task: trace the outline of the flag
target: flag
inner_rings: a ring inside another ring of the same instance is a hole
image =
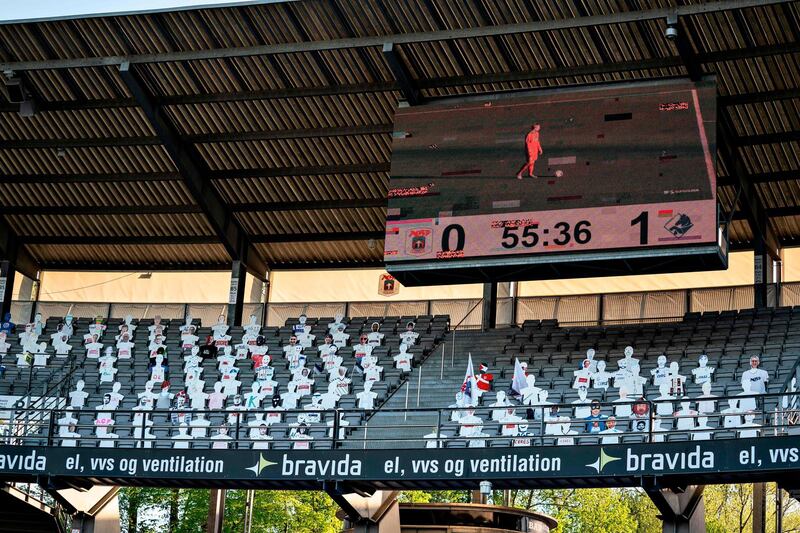
[[[512,389],[515,393],[520,394],[523,389],[527,387],[527,381],[525,373],[518,359],[519,358],[515,358],[515,365],[513,378],[512,383]]]
[[[471,356],[469,352],[467,369],[464,380],[461,387],[461,391],[464,395],[464,400],[466,404],[472,405],[476,405],[478,401],[477,384],[475,376]]]

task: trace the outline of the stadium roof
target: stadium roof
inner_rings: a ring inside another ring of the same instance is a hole
[[[214,9],[0,25],[0,69],[11,81],[0,85],[0,257],[16,259],[18,269],[96,269],[225,268],[236,258],[258,275],[266,269],[381,265],[393,113],[400,99],[416,102],[444,96],[646,79],[716,74],[720,91],[719,196],[724,210],[733,210],[730,237],[734,248],[752,248],[755,232],[764,235],[771,249],[798,244],[800,227],[800,2],[761,0],[673,4],[662,0],[462,0],[404,0],[319,0]],[[679,38],[671,42],[663,36],[669,22],[677,25]]]

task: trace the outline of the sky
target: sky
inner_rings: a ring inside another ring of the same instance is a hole
[[[25,2],[20,2],[16,0],[0,0],[0,23],[6,22],[19,22],[35,20],[61,18],[73,18],[114,13],[119,14],[147,11],[162,11],[197,7],[243,5],[265,3],[273,3],[288,0],[66,0],[37,0]]]

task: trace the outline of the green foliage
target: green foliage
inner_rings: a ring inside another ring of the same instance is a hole
[[[402,491],[398,498],[400,502],[405,503],[470,503],[470,491],[466,490],[441,490],[439,491]]]
[[[200,489],[181,489],[178,496],[178,519],[176,527],[168,527],[170,499],[173,495],[169,489],[152,489],[126,488],[120,492],[120,504],[123,533],[162,533],[168,529],[171,533],[196,533],[205,531],[208,515],[209,491]],[[277,533],[281,532],[314,533],[339,533],[343,524],[335,517],[338,507],[325,493],[312,491],[255,491],[252,533]],[[246,490],[228,490],[226,496],[225,533],[238,533],[243,531],[246,499]],[[132,524],[128,518],[133,510],[137,510],[138,523]]]
[[[551,515],[559,521],[558,533],[573,533],[590,531],[594,533],[660,533],[661,525],[657,511],[647,495],[637,489],[587,489],[575,490],[559,489],[555,490],[514,490],[509,493],[510,505]],[[209,499],[209,490],[189,490],[125,488],[120,491],[120,508],[123,533],[199,533],[205,531]],[[342,525],[335,515],[339,508],[325,493],[312,491],[257,491],[255,494],[252,533],[339,533]],[[712,533],[744,532],[752,530],[752,485],[717,485],[706,487],[704,494],[707,532]],[[400,494],[400,502],[429,503],[469,503],[471,495],[467,490],[447,491],[405,491]],[[246,492],[239,490],[227,491],[225,533],[238,533],[242,531],[245,512]],[[785,532],[800,532],[800,504],[785,495],[781,510]],[[775,532],[775,484],[767,484],[767,532]],[[177,522],[170,526],[170,507],[177,510]],[[503,491],[495,491],[495,503],[502,504]]]
[[[537,491],[532,500],[536,502],[536,508],[554,517],[559,522],[556,533],[566,533],[592,531],[598,533],[637,533],[638,524],[630,509],[624,492],[619,490],[598,489],[568,490],[556,490]]]
[[[126,533],[154,533],[163,531],[163,525],[168,522],[170,489],[158,488],[159,489],[130,487],[121,489],[119,496],[120,512],[122,531]]]

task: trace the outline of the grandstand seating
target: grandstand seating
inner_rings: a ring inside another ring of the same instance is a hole
[[[377,321],[386,337],[373,353],[384,368],[384,377],[372,388],[378,395],[372,413],[357,409],[356,394],[364,389],[362,376],[352,373],[352,389],[337,405],[344,412],[346,441],[337,443],[343,447],[392,447],[424,446],[431,443],[423,438],[438,426],[445,446],[467,447],[472,439],[458,438],[460,424],[450,421],[450,406],[463,381],[468,352],[475,363],[486,362],[495,376],[493,390],[484,394],[475,414],[483,419],[488,445],[507,446],[514,442],[499,433],[499,424],[491,421],[489,405],[496,401],[496,391],[509,391],[516,359],[528,363],[528,372],[536,376],[536,385],[549,392],[548,402],[561,405],[560,414],[570,416],[579,392],[572,388],[573,375],[591,347],[596,350],[595,361],[605,360],[611,373],[626,346],[633,346],[643,376],[648,378],[660,354],[679,364],[680,373],[687,376],[686,397],[695,399],[701,387],[691,382],[691,369],[696,367],[699,355],[705,353],[714,368],[712,394],[721,398],[741,394],[741,374],[748,368],[750,355],[761,355],[761,367],[771,375],[769,385],[755,423],[764,426],[775,424],[768,414],[777,409],[788,378],[793,375],[800,352],[800,308],[767,309],[687,314],[682,321],[583,327],[560,327],[556,321],[527,321],[520,326],[483,332],[465,330],[447,336],[449,320],[444,316],[350,318],[347,330],[353,343]],[[3,359],[6,372],[0,383],[0,396],[37,396],[59,382],[61,396],[81,378],[86,384],[86,412],[76,413],[80,446],[97,446],[92,408],[100,405],[104,394],[112,391],[112,384],[99,382],[95,361],[87,360],[81,342],[91,319],[76,319],[70,358],[50,357],[47,368],[19,368],[13,362],[20,350],[18,335],[8,337],[12,347]],[[124,398],[114,416],[118,447],[134,447],[140,434],[132,426],[137,398],[148,378],[147,329],[153,320],[140,320],[135,338],[135,358],[117,361],[116,381],[121,382]],[[166,341],[172,393],[184,388],[179,333],[183,320],[167,321]],[[399,334],[412,319],[421,337],[411,351],[415,364],[410,376],[395,369],[391,356],[399,349]],[[271,355],[280,354],[298,321],[290,318],[282,328],[261,328]],[[155,446],[170,447],[177,430],[170,422],[169,413],[156,411],[152,416]],[[290,432],[300,413],[289,412],[281,423],[269,427],[272,448],[291,448]],[[328,423],[335,417],[324,412],[320,422],[310,425],[314,448],[330,447]],[[602,414],[612,415],[617,389],[589,390],[588,399],[602,401]],[[273,362],[278,389],[285,392],[290,376],[284,357],[278,356]],[[25,444],[43,444],[48,431],[46,424],[31,424],[24,435]],[[722,426],[722,415],[718,412],[708,418],[713,438],[731,438],[737,434]],[[250,361],[239,361],[241,392],[247,392],[255,377]],[[327,317],[306,320],[318,342],[322,340],[332,319]],[[217,361],[209,359],[203,362],[206,393],[211,391],[217,375]],[[577,433],[577,444],[598,442],[598,437],[584,435],[584,420],[572,418],[570,428]],[[546,445],[556,440],[543,434],[544,425],[531,417],[528,433]],[[239,447],[249,447],[247,418],[242,418],[236,435]],[[230,412],[214,411],[208,414],[211,429],[225,422]],[[104,339],[109,346],[122,320],[109,319]],[[49,338],[60,318],[49,318],[41,339]],[[350,346],[339,351],[349,369],[355,363]],[[305,349],[309,367],[320,361],[315,347]],[[649,379],[643,395],[651,400],[659,394]],[[315,376],[316,390],[327,390],[327,375]],[[233,345],[243,336],[243,327],[230,328]],[[667,440],[686,440],[692,436],[675,430]],[[623,435],[623,442],[640,442],[644,435]],[[662,424],[662,432],[678,428],[671,418]],[[195,439],[192,447],[209,447],[210,439]],[[197,322],[201,340],[212,330]],[[306,396],[298,406],[301,410],[312,400]],[[516,414],[526,417],[524,408]]]
[[[73,348],[69,358],[56,358],[54,348],[48,344],[47,353],[51,355],[46,367],[17,366],[15,362],[22,350],[19,337],[22,328],[8,338],[11,348],[3,359],[6,370],[4,378],[0,380],[0,396],[38,396],[57,383],[62,397],[80,380],[84,381],[88,396],[80,413],[76,413],[80,445],[97,445],[94,408],[102,404],[104,394],[112,392],[112,383],[100,383],[96,360],[87,359],[82,339],[94,319],[80,318],[74,321],[74,333],[69,341]],[[416,365],[446,331],[449,320],[447,316],[394,316],[390,317],[368,317],[348,319],[347,332],[357,344],[359,333],[370,331],[372,323],[377,322],[385,336],[383,345],[374,348],[372,355],[378,358],[377,364],[384,367],[383,378],[372,386],[372,391],[377,394],[376,407],[401,384],[402,372],[395,369],[391,355],[398,351],[400,339],[397,333],[405,330],[407,322],[413,321],[420,338],[409,350]],[[117,360],[115,381],[122,385],[120,392],[124,398],[114,414],[114,433],[120,436],[115,446],[133,447],[136,428],[131,427],[135,414],[131,411],[138,403],[138,393],[143,392],[149,377],[148,336],[147,327],[153,324],[152,320],[136,321],[134,358]],[[273,379],[278,382],[278,390],[284,394],[291,376],[281,352],[291,335],[298,319],[292,319],[282,328],[268,327],[261,329],[276,369]],[[166,330],[167,362],[170,366],[169,378],[172,394],[184,388],[183,358],[179,329],[185,322],[181,320],[163,320]],[[363,377],[351,372],[351,392],[340,399],[338,407],[347,411],[347,424],[354,428],[360,426],[365,413],[356,409],[356,394],[363,389]],[[271,425],[269,433],[275,440],[275,448],[289,447],[292,443],[285,439],[287,430],[297,421],[298,413],[288,413],[281,424]],[[152,430],[157,442],[178,432],[168,421],[168,413],[154,413]],[[333,417],[324,412],[321,421],[311,426],[310,435],[316,439],[315,447],[330,447],[330,441],[325,440],[329,432],[327,422]],[[251,361],[237,361],[241,393],[248,392],[256,376]],[[216,359],[206,359],[203,363],[206,393],[211,391],[218,375]],[[327,326],[334,318],[307,319],[311,332],[320,343],[327,332]],[[110,319],[105,322],[107,329],[102,340],[106,346],[114,346],[121,319]],[[47,429],[45,425],[27,424],[37,430],[33,433],[27,426],[25,444],[42,444]],[[54,316],[48,320],[39,341],[47,340],[62,319]],[[352,369],[354,362],[352,348],[346,345],[337,354],[345,359],[342,366]],[[303,349],[309,368],[320,362],[316,347]],[[225,420],[228,412],[210,412],[211,432]],[[243,327],[231,327],[228,332],[232,339],[231,344],[238,344],[244,332]],[[315,390],[326,391],[328,386],[327,375],[317,375]],[[212,333],[211,328],[194,321],[198,328],[196,334],[201,340]],[[301,410],[310,403],[311,397],[306,395],[297,405]],[[247,421],[242,419],[240,435],[246,436],[248,432]],[[208,441],[197,441],[192,446],[209,446]],[[69,379],[63,380],[73,367]],[[172,442],[165,441],[168,448]]]
[[[536,375],[536,385],[549,393],[548,402],[561,405],[560,415],[569,415],[579,392],[572,387],[575,371],[586,357],[586,349],[595,348],[595,361],[606,360],[609,372],[614,372],[626,346],[633,346],[641,368],[641,376],[649,378],[658,356],[665,354],[669,362],[679,362],[680,373],[687,376],[686,396],[693,399],[701,393],[700,386],[693,383],[691,369],[695,368],[700,354],[708,354],[708,365],[716,368],[712,383],[712,394],[721,398],[717,405],[726,403],[724,396],[736,396],[742,392],[741,373],[748,369],[751,354],[761,355],[760,367],[768,372],[771,378],[766,393],[778,394],[782,391],[800,356],[800,308],[783,308],[686,314],[682,322],[671,322],[582,327],[560,327],[555,320],[527,321],[520,328],[512,327],[485,332],[461,331],[447,338],[448,345],[434,353],[408,382],[408,389],[390,399],[369,422],[368,436],[371,446],[397,447],[397,433],[391,428],[406,425],[403,434],[408,446],[421,446],[421,436],[431,433],[441,421],[441,433],[448,445],[465,446],[465,439],[452,438],[459,434],[458,424],[449,422],[450,412],[425,411],[401,412],[409,396],[411,408],[443,408],[454,404],[454,398],[464,380],[466,364],[465,356],[470,353],[475,364],[486,362],[494,376],[493,392],[485,393],[475,414],[484,420],[484,431],[494,436],[487,444],[501,446],[510,444],[510,440],[501,438],[486,406],[495,402],[496,391],[509,391],[513,375],[515,358],[528,363],[528,372]],[[618,398],[617,388],[605,390],[589,389],[588,399],[602,401],[602,415],[613,415],[612,401]],[[763,410],[773,413],[779,402],[778,396],[763,396]],[[659,396],[658,390],[649,379],[643,395],[649,399]],[[529,434],[542,437],[540,422],[530,421]],[[709,417],[709,427],[722,426],[722,415],[718,413]],[[711,431],[714,439],[735,436],[735,431]],[[582,420],[572,420],[572,429],[582,434],[586,423]],[[623,435],[624,440],[641,441],[642,435]],[[663,420],[662,430],[673,428],[673,420]],[[764,425],[773,423],[760,415],[754,422]],[[585,437],[578,442],[596,443],[598,437]],[[690,438],[678,431],[670,440]],[[553,443],[555,439],[542,439],[542,443]],[[525,416],[524,410],[519,408],[517,415]]]

